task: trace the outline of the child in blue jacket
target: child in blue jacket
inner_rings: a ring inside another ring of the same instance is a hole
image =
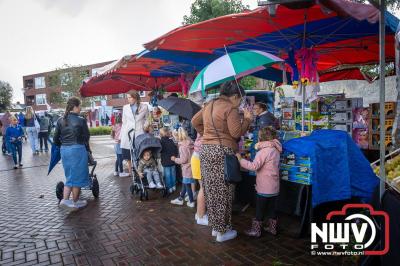
[[[11,116],[10,119],[11,124],[10,125],[6,130],[6,139],[9,141],[15,166],[14,165],[14,169],[18,169],[18,166],[22,167],[23,166],[21,162],[22,160],[22,138],[24,135],[23,130],[19,124],[18,126],[18,120],[15,116]],[[17,152],[18,154],[18,162],[17,159]]]

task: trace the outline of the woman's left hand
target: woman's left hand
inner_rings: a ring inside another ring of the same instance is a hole
[[[175,161],[176,157],[175,156],[171,156],[171,160],[174,161]]]
[[[236,156],[239,161],[242,159],[241,155],[238,153],[236,153]]]

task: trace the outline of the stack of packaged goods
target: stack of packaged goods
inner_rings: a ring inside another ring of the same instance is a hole
[[[281,158],[280,173],[282,179],[297,183],[310,185],[312,177],[312,168],[311,161],[309,157],[303,157],[297,156],[293,153],[283,152]]]
[[[295,114],[294,105],[294,98],[286,97],[288,98],[281,98],[281,103],[280,101],[281,106],[281,110],[282,114],[281,113],[282,123],[282,130],[289,131],[293,131],[295,127],[295,123],[294,112]]]
[[[371,117],[369,127],[369,149],[374,150],[379,150],[380,138],[380,112],[379,103],[374,103],[370,105],[371,113]],[[396,102],[386,102],[384,110],[385,114],[385,143],[386,149],[392,148],[392,138],[391,133],[392,133],[395,116],[396,108]]]

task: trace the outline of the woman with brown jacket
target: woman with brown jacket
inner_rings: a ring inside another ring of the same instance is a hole
[[[203,137],[202,149],[200,153],[201,169],[202,180],[205,192],[206,204],[208,211],[209,224],[212,226],[212,235],[216,237],[217,242],[221,242],[233,239],[237,236],[237,232],[232,229],[231,219],[234,185],[225,182],[224,177],[224,154],[234,154],[238,149],[238,141],[247,131],[252,120],[252,114],[247,110],[244,111],[244,119],[241,118],[238,108],[245,93],[242,87],[238,87],[234,82],[225,83],[221,86],[220,97],[206,105],[202,110],[193,117],[192,123],[198,133],[200,133]]]

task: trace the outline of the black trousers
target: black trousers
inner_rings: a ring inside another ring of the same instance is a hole
[[[48,151],[48,132],[39,132],[38,136],[40,140],[40,149],[42,152],[43,148],[43,143],[44,141],[45,150]]]
[[[264,197],[257,194],[256,199],[256,220],[258,221],[262,221],[265,219],[263,218],[276,219],[277,217],[276,210],[277,200],[278,196],[268,197]]]

